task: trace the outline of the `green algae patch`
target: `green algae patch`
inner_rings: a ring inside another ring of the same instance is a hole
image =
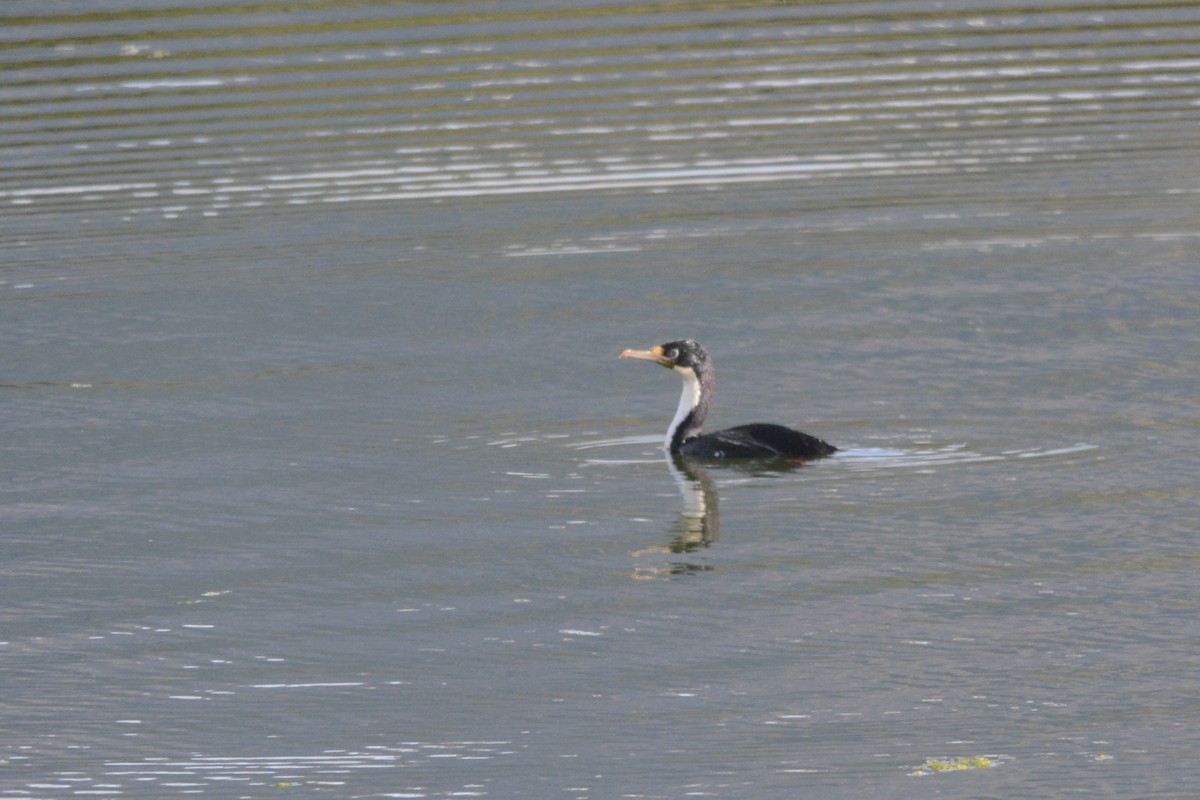
[[[933,758],[928,759],[910,775],[921,776],[953,771],[978,769],[994,767],[997,762],[989,757],[979,755],[947,759]]]

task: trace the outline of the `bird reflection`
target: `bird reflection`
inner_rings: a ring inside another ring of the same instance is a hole
[[[695,557],[718,540],[720,531],[719,496],[717,485],[708,468],[699,461],[668,455],[668,468],[678,487],[682,500],[682,507],[672,527],[672,537],[668,546],[639,549],[630,553],[635,557],[658,554],[684,558],[680,560],[674,559],[665,566],[636,565],[634,569],[634,577],[645,579],[712,571],[716,568],[712,565],[687,556]],[[758,476],[780,475],[802,466],[803,462],[780,460],[760,461],[754,462],[731,462],[715,465],[716,469],[734,470]]]
[[[636,558],[654,554],[673,556],[686,556],[695,554],[708,547],[718,539],[720,526],[717,488],[707,469],[694,462],[668,455],[667,464],[682,497],[682,507],[673,525],[673,533],[670,545],[638,549],[630,554]],[[649,579],[709,571],[714,569],[713,565],[693,560],[672,560],[666,565],[635,565],[634,578]]]
[[[720,523],[719,512],[719,498],[716,485],[705,467],[676,456],[668,458],[668,466],[682,496],[683,506],[675,525],[676,533],[669,547],[672,553],[690,553],[709,546],[719,538]]]

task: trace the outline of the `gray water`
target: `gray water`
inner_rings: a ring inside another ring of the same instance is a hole
[[[0,334],[0,413],[4,434],[0,523],[0,797],[424,797],[639,798],[1195,796],[1200,745],[1200,589],[1197,585],[1200,158],[1200,7],[1189,3],[484,3],[190,2],[8,3],[0,7]],[[616,355],[685,335],[701,339],[713,354],[719,382],[712,426],[775,420],[829,439],[843,452],[797,469],[674,469],[658,447],[680,388],[669,372]],[[928,774],[927,760],[978,757],[993,766]]]

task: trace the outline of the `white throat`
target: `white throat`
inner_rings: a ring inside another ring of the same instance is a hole
[[[668,429],[664,443],[664,448],[669,449],[677,429],[698,404],[701,396],[701,385],[693,369],[689,368],[672,367],[673,371],[681,377],[683,385],[676,413]]]

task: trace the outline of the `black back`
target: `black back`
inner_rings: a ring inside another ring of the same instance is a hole
[[[827,456],[837,451],[836,447],[814,436],[779,425],[767,423],[752,423],[688,439],[682,443],[679,453],[685,457],[718,459],[731,458],[770,459],[774,458],[807,460]]]

